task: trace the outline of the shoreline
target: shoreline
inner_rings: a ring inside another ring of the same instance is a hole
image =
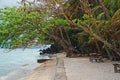
[[[22,79],[20,80],[120,80],[120,78],[119,73],[114,73],[113,65],[112,65],[114,62],[108,60],[108,61],[106,60],[105,62],[97,63],[92,63],[90,62],[88,57],[71,58],[66,58],[65,55],[62,54],[62,55],[57,54],[56,57],[56,59],[50,60],[45,62],[40,66],[37,68],[30,74]]]
[[[26,76],[32,72],[33,70],[34,72],[34,68],[35,69],[41,65],[42,64],[34,63],[32,64],[25,64],[20,66],[22,67],[20,67],[12,72],[11,72],[6,75],[1,76],[0,79],[1,80],[18,80]]]
[[[52,73],[56,71],[55,70],[56,61],[54,58],[53,60],[49,60],[45,62],[44,62],[39,66],[36,68],[30,73],[24,77],[18,80],[50,80],[54,78],[54,73]]]
[[[119,73],[114,73],[113,65],[111,64],[115,63],[115,62],[107,60],[104,62],[98,63],[94,63],[96,62],[92,63],[90,62],[88,57],[71,58],[66,58],[64,53],[59,54],[53,55],[54,57],[51,59],[42,63],[32,71],[28,74],[19,79],[15,79],[18,80],[120,80],[120,78]],[[26,68],[26,65],[22,65],[25,66]],[[13,80],[12,78],[11,80]]]
[[[18,48],[14,50],[11,50],[2,48],[1,50],[0,48],[0,80],[8,80],[12,79],[13,80],[17,80],[15,79],[9,78],[13,76],[14,77],[13,75],[20,77],[23,77],[19,75],[21,72],[21,75],[26,74],[26,73],[31,71],[32,65],[34,69],[34,66],[37,64],[36,61],[37,63],[36,59],[39,58],[43,58],[43,57],[39,55],[38,50],[39,49],[27,49],[23,50],[22,48]],[[27,64],[29,65],[26,65]],[[24,69],[25,68],[27,69]]]
[[[56,70],[59,69],[60,66],[57,65],[62,62],[60,61],[61,62],[56,62],[59,60],[56,58],[63,58],[61,59],[65,58],[65,52],[60,53],[54,54],[53,54],[51,58],[49,58],[51,59],[46,61],[42,63],[41,64],[41,65],[34,69],[31,73],[20,79],[18,80],[54,80],[56,75]],[[57,73],[60,71],[61,73],[60,69]]]

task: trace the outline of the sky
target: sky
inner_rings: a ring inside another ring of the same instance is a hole
[[[0,8],[9,7],[20,5],[17,3],[21,0],[0,0]]]
[[[16,6],[20,5],[18,3],[22,0],[0,0],[0,8],[9,7]],[[32,2],[35,0],[28,0],[26,1]],[[39,4],[41,4],[40,1]],[[42,1],[43,0],[41,0],[41,1]]]

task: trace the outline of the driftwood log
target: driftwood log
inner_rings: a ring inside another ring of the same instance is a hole
[[[37,59],[37,63],[42,63],[49,60],[53,60],[51,59]]]

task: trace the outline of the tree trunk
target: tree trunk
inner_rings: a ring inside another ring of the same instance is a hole
[[[81,28],[81,29],[87,33],[92,36],[99,41],[100,41],[106,45],[107,47],[111,47],[110,44],[99,36],[90,31],[89,29],[83,26],[79,25],[76,23],[75,23],[68,19],[66,15],[64,14],[63,14],[66,19],[66,21],[67,19],[69,23],[74,26],[77,27]]]
[[[96,48],[97,46],[98,53],[102,55],[99,45],[97,40],[95,40]]]
[[[108,49],[105,47],[105,49],[107,53],[110,60],[112,60],[112,57]]]
[[[116,51],[116,52],[120,57],[120,53],[118,51],[114,50],[114,48],[110,45],[112,44],[110,44],[105,40],[99,36],[90,31],[89,29],[76,23],[75,23],[68,19],[68,18],[63,12],[63,15],[68,22],[75,27],[79,27],[80,28],[87,33],[92,36],[97,40],[101,42],[107,47],[112,50]]]
[[[102,9],[104,12],[106,16],[106,17],[108,20],[112,18],[111,17],[108,11],[108,10],[103,3],[103,1],[102,0],[98,0],[100,5],[102,8]]]
[[[56,35],[51,32],[48,34],[41,30],[40,29],[40,34],[42,34],[49,37],[50,38],[54,40],[60,45],[61,45],[64,50],[67,54],[66,56],[68,57],[72,57],[77,56],[75,55],[79,53],[79,52],[76,48],[75,49],[73,45],[72,47],[71,41],[69,44],[69,40],[66,44],[66,40],[62,40],[66,38],[60,38],[60,37]],[[60,35],[63,37],[65,36]]]
[[[66,57],[72,57],[76,56],[76,53],[78,53],[78,50],[75,49],[71,44],[71,42],[69,45],[65,43],[63,39],[59,38],[58,36],[52,35],[50,34],[49,36],[54,40],[60,44],[63,48],[66,53],[67,53]]]

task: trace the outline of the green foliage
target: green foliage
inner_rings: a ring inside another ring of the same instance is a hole
[[[35,7],[29,7],[23,8],[25,7],[18,8],[12,7],[14,8],[10,8],[0,9],[0,16],[1,14],[0,21],[1,19],[0,28],[0,35],[3,37],[0,37],[0,41],[2,45],[3,46],[9,44],[8,48],[10,45],[13,48],[19,47],[23,47],[23,46],[25,47],[30,46],[34,44],[35,45],[36,43],[36,45],[44,43],[50,43],[48,42],[52,40],[50,40],[48,35],[49,35],[51,31],[55,33],[56,33],[56,29],[55,31],[54,27],[64,26],[68,26],[70,24],[67,21],[67,20],[60,18],[49,18],[49,13],[41,13],[37,12]],[[43,32],[45,33],[42,33]]]
[[[111,15],[115,15],[114,14],[120,7],[120,0],[104,0],[104,3],[106,7],[107,7],[111,14]]]
[[[74,19],[72,20],[73,22],[83,26],[88,26],[86,25],[94,19],[90,18],[87,14],[84,14],[82,18],[83,19]]]
[[[53,43],[55,40],[50,37],[52,35],[57,36],[60,40],[63,36],[65,40],[62,41],[66,41],[65,45],[69,43],[71,40],[71,45],[78,48],[81,52],[82,51],[89,53],[90,51],[94,52],[92,51],[94,50],[90,49],[92,45],[93,48],[96,47],[95,42],[97,41],[94,36],[89,35],[88,33],[91,33],[103,39],[105,39],[105,41],[110,43],[113,45],[115,45],[119,43],[119,39],[120,21],[120,13],[118,9],[120,8],[119,1],[120,3],[120,0],[104,0],[104,3],[105,5],[108,9],[111,16],[113,16],[111,20],[106,20],[105,14],[101,8],[96,0],[90,0],[90,4],[80,4],[79,0],[69,0],[63,5],[64,2],[61,2],[64,0],[45,0],[48,1],[47,9],[46,7],[45,9],[46,5],[44,7],[40,7],[26,6],[18,8],[14,7],[12,8],[8,8],[0,9],[0,43],[2,47],[11,47],[9,48],[25,47],[30,46],[34,44],[34,45],[48,43]],[[56,13],[60,14],[62,8],[61,7],[62,5],[65,14],[69,19],[86,29],[86,32],[79,27],[73,27],[74,24],[72,25],[60,15],[56,16],[58,14],[54,14]],[[100,44],[100,47],[102,47],[105,45],[98,42],[98,46]],[[56,5],[58,5],[59,4],[63,4],[59,6],[60,7],[56,9]],[[87,13],[85,12],[89,12],[90,11],[92,15],[90,15]],[[48,5],[53,5],[53,7],[48,7]],[[61,30],[62,33],[60,33],[60,28]],[[50,16],[52,15],[53,17]],[[85,9],[86,7],[86,11]],[[115,12],[115,16],[114,14]]]
[[[60,18],[53,18],[48,20],[50,21],[49,22],[47,26],[49,27],[60,26],[60,25],[63,26],[68,26],[69,24],[67,20]]]
[[[79,33],[78,37],[78,41],[80,44],[84,42],[84,41],[88,41],[89,34],[85,33],[86,32],[82,32],[80,33]]]
[[[6,42],[14,48],[16,47],[20,47],[30,45],[32,45],[32,43],[35,43],[36,39],[40,38],[41,39],[45,39],[40,37],[44,37],[39,35],[39,29],[40,29],[44,28],[44,24],[42,23],[44,19],[44,17],[45,13],[44,15],[39,14],[39,13],[34,11],[34,12],[27,13],[27,12],[21,10],[20,12],[19,9],[18,9],[14,7],[12,8],[8,8],[0,9],[0,13],[1,17],[0,18],[1,22],[0,27],[0,34],[2,37],[0,38],[0,42],[4,44],[6,44]]]

